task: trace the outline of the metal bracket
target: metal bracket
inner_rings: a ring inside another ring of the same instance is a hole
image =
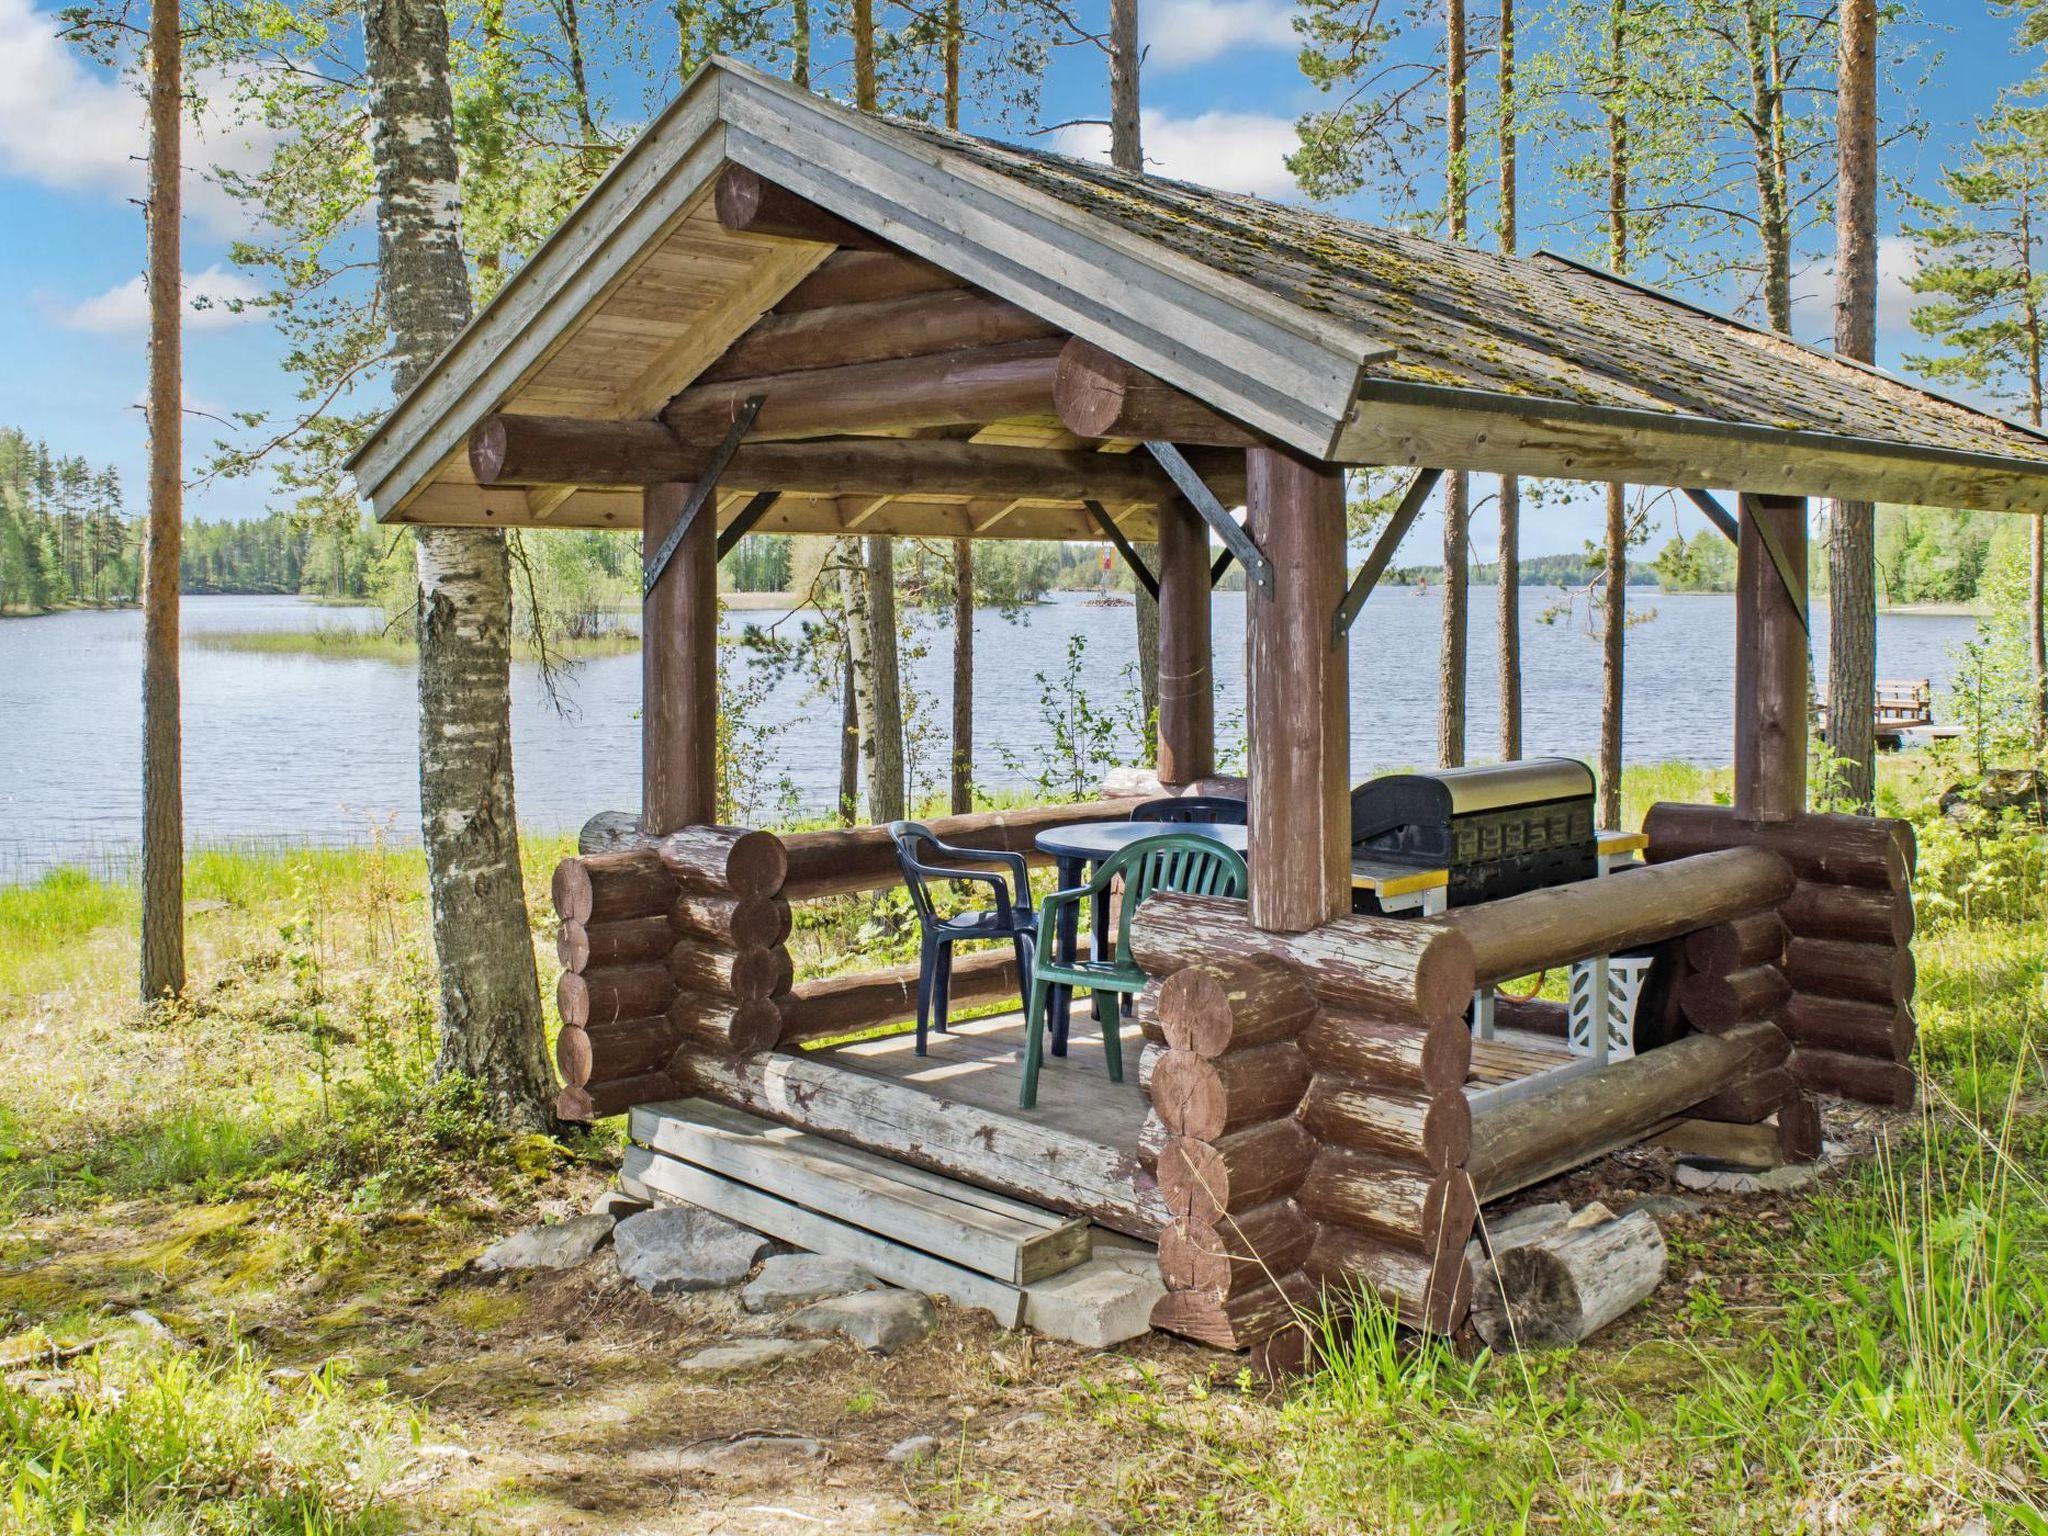
[[[1159,597],[1159,581],[1101,503],[1084,499],[1084,504],[1101,530],[1123,557],[1137,579],[1156,602]]]
[[[1333,614],[1332,629],[1332,646],[1341,646],[1364,603],[1374,588],[1443,472],[1431,467],[1418,472],[1401,498]]]
[[[1737,519],[1712,495],[1704,489],[1684,488],[1683,492],[1731,544],[1739,544],[1739,525]]]
[[[1235,522],[1175,445],[1169,442],[1147,440],[1145,446],[1201,518],[1215,531],[1227,550],[1243,564],[1251,581],[1262,590],[1270,593],[1272,585],[1271,565],[1247,532]]]
[[[716,554],[721,561],[759,522],[780,498],[783,493],[779,491],[762,491],[754,495],[718,536]]]
[[[703,507],[715,492],[718,480],[764,403],[765,396],[753,395],[742,401],[725,436],[694,483],[668,535],[645,567],[643,574],[643,600],[650,595]]]
[[[1216,558],[1210,568],[1210,585],[1213,590],[1233,562],[1235,556],[1226,548]]]

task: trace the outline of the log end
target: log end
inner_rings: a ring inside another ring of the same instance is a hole
[[[587,969],[590,956],[590,946],[587,928],[579,921],[564,918],[558,930],[556,949],[559,963],[565,971],[580,973]]]
[[[594,899],[593,884],[580,856],[571,855],[561,860],[554,872],[551,883],[551,896],[558,915],[565,921],[587,924],[591,917]]]
[[[556,1064],[568,1089],[581,1089],[589,1083],[593,1069],[593,1054],[587,1030],[579,1026],[565,1025],[558,1034],[556,1048]]]
[[[1092,343],[1076,337],[1063,346],[1055,369],[1053,394],[1055,410],[1065,428],[1080,437],[1100,438],[1114,435],[1123,411],[1132,371],[1116,357]]]
[[[1418,955],[1415,964],[1414,992],[1417,1010],[1423,1019],[1433,1023],[1462,1018],[1477,986],[1477,958],[1472,942],[1464,933],[1447,927],[1440,929]]]
[[[505,464],[507,453],[508,430],[500,416],[494,415],[485,418],[473,428],[469,438],[468,455],[472,472],[477,484],[488,487],[496,484]]]
[[[732,894],[743,899],[772,898],[780,892],[788,874],[788,855],[783,841],[773,833],[749,829],[734,839],[727,861],[727,883]]]

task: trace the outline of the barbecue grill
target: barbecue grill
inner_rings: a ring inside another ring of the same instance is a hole
[[[1354,857],[1448,872],[1447,905],[1460,906],[1593,877],[1598,873],[1594,775],[1585,765],[1573,759],[1552,757],[1423,773],[1387,775],[1362,784],[1352,792],[1351,833]],[[1378,911],[1374,896],[1360,890],[1353,902],[1359,911]]]

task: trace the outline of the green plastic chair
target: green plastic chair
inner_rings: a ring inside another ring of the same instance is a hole
[[[1038,934],[1027,1002],[1027,1030],[1020,1106],[1035,1107],[1048,1000],[1054,985],[1128,994],[1142,991],[1149,978],[1131,959],[1130,932],[1134,911],[1155,891],[1237,898],[1244,896],[1247,874],[1243,857],[1218,840],[1198,834],[1171,832],[1135,841],[1101,863],[1085,886],[1052,893],[1040,903]],[[1120,876],[1124,883],[1112,956],[1061,962],[1056,954],[1059,916],[1063,906],[1087,904],[1104,895]],[[1123,1081],[1120,1044],[1121,1008],[1102,1010],[1103,1044],[1111,1081]]]

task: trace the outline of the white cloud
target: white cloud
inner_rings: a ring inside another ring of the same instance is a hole
[[[1145,14],[1144,38],[1147,64],[1167,71],[1209,61],[1241,47],[1292,49],[1299,43],[1292,26],[1293,7],[1284,0],[1161,0]]]
[[[1901,236],[1886,236],[1879,239],[1878,262],[1877,328],[1880,335],[1903,335],[1909,332],[1913,311],[1926,300],[1912,291],[1910,284],[1918,268],[1918,256],[1910,241]],[[1795,274],[1793,284],[1794,334],[1819,339],[1824,345],[1833,332],[1833,265],[1831,261],[1816,261]]]
[[[123,198],[139,197],[144,187],[145,102],[131,84],[87,65],[73,45],[58,37],[59,20],[53,13],[37,10],[30,0],[0,0],[0,169],[56,188],[100,192]],[[187,212],[221,232],[243,232],[250,222],[244,210],[203,175],[214,164],[249,170],[265,163],[274,135],[237,120],[234,81],[218,71],[196,71],[190,88],[208,103],[195,130],[188,126],[185,197]]]
[[[1284,161],[1298,147],[1295,126],[1291,119],[1265,114],[1212,111],[1188,119],[1151,111],[1144,113],[1141,125],[1147,172],[1227,191],[1276,196],[1291,196],[1299,190]],[[1076,125],[1062,130],[1057,143],[1063,152],[1080,157],[1108,159],[1109,131],[1104,125]]]
[[[246,275],[215,265],[201,272],[185,274],[181,286],[187,310],[186,329],[199,332],[225,329],[254,318],[249,311],[238,312],[230,305],[258,297],[263,289]],[[56,320],[69,329],[99,334],[138,333],[146,328],[148,315],[146,286],[141,273],[123,283],[75,304],[57,307]]]

